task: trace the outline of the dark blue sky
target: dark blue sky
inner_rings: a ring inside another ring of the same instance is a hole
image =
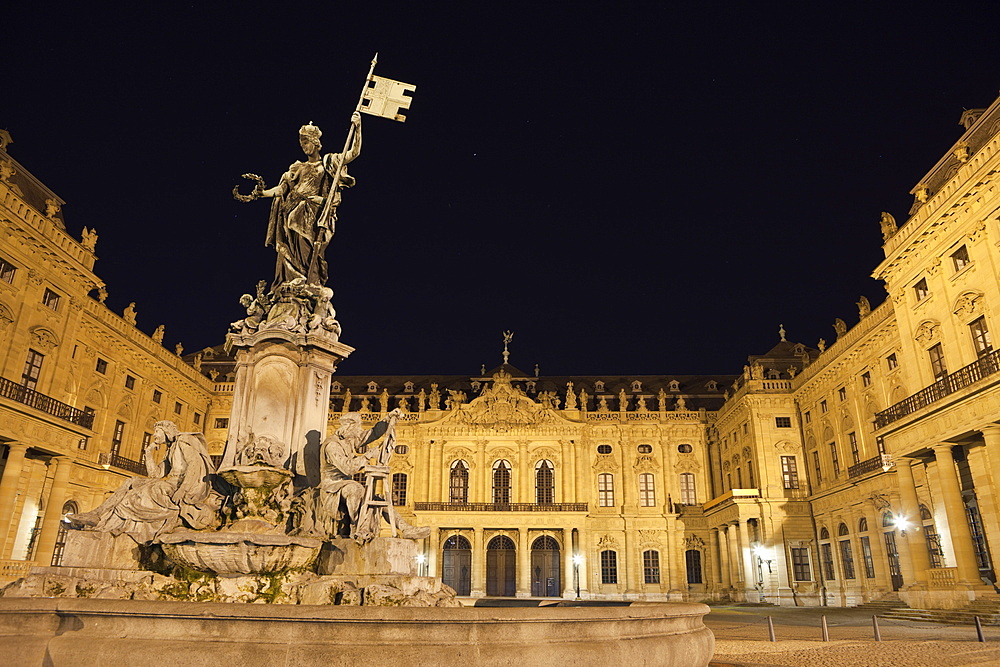
[[[738,373],[747,354],[764,352],[776,342],[779,322],[798,341],[832,340],[834,317],[854,324],[859,294],[881,303],[885,292],[869,275],[880,260],[879,211],[888,210],[902,223],[912,200],[908,191],[960,135],[961,109],[988,106],[1000,85],[996,3],[831,5],[818,9],[760,3],[536,3],[481,9],[472,3],[414,3],[398,12],[381,3],[324,3],[292,11],[248,2],[147,9],[142,6],[76,5],[6,9],[3,30],[5,61],[0,123],[14,135],[10,153],[67,201],[63,212],[72,233],[88,225],[99,232],[97,273],[108,283],[108,305],[117,310],[136,300],[139,326],[148,332],[165,322],[169,347],[180,340],[188,351],[222,342],[228,322],[242,316],[237,297],[273,272],[273,251],[263,247],[268,204],[234,202],[230,192],[243,172],[257,172],[271,185],[299,154],[296,130],[310,120],[323,128],[325,150],[339,150],[372,53],[380,51],[377,74],[418,85],[406,124],[365,116],[363,155],[350,167],[359,184],[346,193],[327,258],[344,341],[358,350],[340,369],[346,374],[469,373],[500,363],[501,330],[514,329],[511,363],[553,374]]]

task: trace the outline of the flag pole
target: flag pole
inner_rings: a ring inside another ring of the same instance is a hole
[[[347,136],[328,196],[317,222],[318,226],[322,228],[327,228],[332,209],[332,204],[339,189],[339,180],[344,166],[346,155],[354,138],[354,125],[352,124],[348,132]],[[368,86],[372,78],[378,55],[377,51],[371,62],[370,68],[356,106],[355,113],[360,113]],[[313,245],[319,245],[318,238]]]

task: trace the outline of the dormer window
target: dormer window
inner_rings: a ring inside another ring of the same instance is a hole
[[[718,382],[714,380],[709,380],[706,384],[706,389],[709,391],[718,391]]]
[[[642,385],[640,381],[636,380],[631,383],[631,390],[633,393],[642,392]]]
[[[342,386],[340,382],[338,381],[334,381],[331,385],[330,391],[334,393],[338,393],[342,392]]]
[[[408,393],[412,393],[414,389],[414,383],[411,381],[407,381],[404,385],[404,391]]]
[[[595,392],[604,392],[605,390],[605,383],[602,381],[597,380],[594,384],[594,388]]]
[[[929,289],[925,278],[921,278],[913,287],[914,293],[918,302],[922,301],[929,296]]]
[[[670,391],[674,392],[679,391],[679,385],[680,385],[679,381],[675,380],[671,380],[669,383],[669,391]]]
[[[374,393],[378,391],[378,385],[376,382],[372,381],[367,384],[367,389],[369,393]]]

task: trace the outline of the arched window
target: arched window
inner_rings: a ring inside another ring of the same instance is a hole
[[[919,508],[921,521],[929,521],[933,520],[933,516],[928,509],[925,504],[920,504]]]
[[[682,473],[680,477],[681,503],[687,505],[697,505],[695,483],[695,477],[693,473]]]
[[[511,471],[510,464],[505,460],[499,460],[493,463],[493,504],[510,504],[511,500]]]
[[[819,540],[826,540],[830,539],[830,534],[828,529],[825,526],[820,528],[819,535]]]
[[[859,521],[858,526],[858,532],[868,532],[868,523],[866,518],[862,517]]]
[[[655,490],[655,482],[654,475],[650,473],[643,473],[639,475],[639,503],[641,507],[656,507]]]
[[[64,552],[66,539],[70,525],[64,520],[60,520],[56,540],[51,563],[52,567],[61,565]],[[68,501],[63,505],[61,515],[64,519],[67,514],[75,514],[79,512],[78,507],[74,501]]]
[[[687,574],[687,584],[699,584],[703,583],[702,575],[701,554],[699,550],[695,549],[685,551],[685,558]]]
[[[598,475],[598,485],[599,507],[615,507],[614,492],[614,478],[612,474],[608,473],[602,473]]]
[[[643,552],[643,562],[644,582],[647,584],[660,584],[660,574],[659,553],[655,550],[648,550]]]
[[[554,476],[552,463],[548,460],[542,460],[537,462],[535,466],[536,496],[536,503],[541,504],[550,504],[554,503]]]
[[[882,527],[895,527],[894,519],[892,513],[887,511],[882,514]]]
[[[402,506],[406,504],[407,494],[407,475],[404,473],[394,473],[392,476],[392,504],[395,506]]]
[[[457,460],[451,465],[449,488],[449,502],[454,503],[468,503],[468,493],[469,473],[468,466],[464,460]]]
[[[618,584],[617,567],[617,555],[615,551],[609,550],[600,552],[601,578],[602,584]]]
[[[838,528],[838,535],[841,536],[845,536],[849,534],[849,530],[846,524],[845,523],[841,523]]]

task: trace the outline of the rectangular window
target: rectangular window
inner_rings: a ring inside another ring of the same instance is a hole
[[[815,450],[812,452],[816,478],[816,484],[818,485],[822,483],[822,475],[819,455],[818,451]]]
[[[921,301],[929,296],[929,291],[926,279],[923,278],[915,284],[913,288],[916,299],[918,302]]]
[[[776,428],[791,428],[791,417],[775,417],[775,424]]]
[[[739,489],[745,488],[743,484],[742,469],[738,467],[736,468],[737,482],[737,488],[741,488]]]
[[[201,414],[197,412],[196,411],[193,415],[193,423],[196,425],[200,425],[201,421]]]
[[[174,411],[174,413],[179,415],[182,414],[183,407],[181,403],[179,402],[175,402]]]
[[[824,578],[829,581],[834,581],[836,578],[831,544],[825,543],[820,545],[821,553],[822,569]]]
[[[945,377],[948,373],[943,352],[942,343],[938,343],[928,349],[931,368],[935,380],[939,380]]]
[[[860,463],[860,454],[858,446],[857,437],[855,432],[848,433],[848,437],[851,449],[853,464],[857,464]]]
[[[123,434],[125,426],[124,422],[117,420],[115,424],[112,436],[111,449],[111,454],[118,454],[123,440]]]
[[[847,397],[847,391],[845,387],[842,387],[838,389],[838,397],[840,401],[846,401]]]
[[[784,489],[799,489],[799,482],[797,470],[796,459],[794,456],[781,456],[781,460]]]
[[[152,397],[153,402],[156,403],[160,403],[162,399],[162,392],[158,390],[153,390]]]
[[[871,373],[867,371],[861,374],[861,378],[863,387],[871,386],[872,382]]]
[[[652,550],[643,551],[643,559],[644,581],[647,584],[660,584],[660,576],[659,555],[658,551]]]
[[[873,558],[869,538],[870,537],[864,536],[860,538],[862,549],[866,578],[875,578],[875,571]]]
[[[890,372],[898,367],[898,363],[897,358],[895,352],[886,357],[887,368]]]
[[[125,382],[125,387],[130,390],[134,390],[136,379],[135,377],[130,375],[126,375]]]
[[[615,507],[614,494],[614,486],[613,475],[609,473],[598,474],[599,507]]]
[[[793,568],[793,577],[795,581],[810,581],[811,577],[808,548],[791,548],[791,552]]]
[[[216,418],[214,424],[214,428],[220,429],[224,429],[228,428],[229,422],[229,418]]]
[[[144,460],[146,448],[150,443],[152,439],[152,434],[144,431],[142,438],[142,444],[139,459],[140,463]]]
[[[852,580],[855,579],[855,574],[851,544],[849,540],[839,541],[842,565],[844,572],[844,579]]]
[[[839,476],[840,471],[838,451],[837,448],[835,440],[834,442],[828,443],[831,451],[831,458],[833,470],[833,477]]]
[[[959,271],[967,266],[970,262],[969,254],[965,245],[961,245],[951,256],[955,271]]]
[[[617,569],[617,555],[615,551],[607,550],[601,552],[600,557],[602,584],[618,584]]]
[[[820,400],[820,407],[821,413],[827,413],[828,411],[828,405],[826,400],[822,400],[821,402]]]
[[[13,284],[17,268],[5,259],[0,258],[0,279],[8,283]]]
[[[654,475],[650,473],[643,473],[639,475],[639,490],[640,506],[645,507],[652,507],[656,506],[655,495]]]
[[[42,304],[54,311],[58,310],[60,299],[60,295],[50,289],[46,288],[43,294]]]
[[[985,317],[981,316],[969,324],[969,327],[972,337],[976,354],[980,357],[987,355],[992,351],[992,346],[990,334],[986,322]]]
[[[95,368],[96,372],[103,374],[107,373],[108,366],[108,362],[102,358],[98,358],[96,362]]]
[[[394,473],[392,476],[392,504],[395,506],[402,506],[406,505],[407,493],[407,475],[404,473]]]
[[[806,411],[804,414],[804,420],[806,424],[810,424],[812,420],[810,411]]]
[[[748,461],[747,465],[748,465],[749,488],[756,488],[754,469],[752,463]]]
[[[681,473],[680,478],[681,502],[686,505],[693,505],[697,504],[695,482],[695,475],[692,473]]]
[[[36,388],[40,375],[40,370],[44,359],[43,355],[32,349],[29,349],[26,358],[24,369],[22,375],[22,380],[21,384],[27,388],[33,390]]]

